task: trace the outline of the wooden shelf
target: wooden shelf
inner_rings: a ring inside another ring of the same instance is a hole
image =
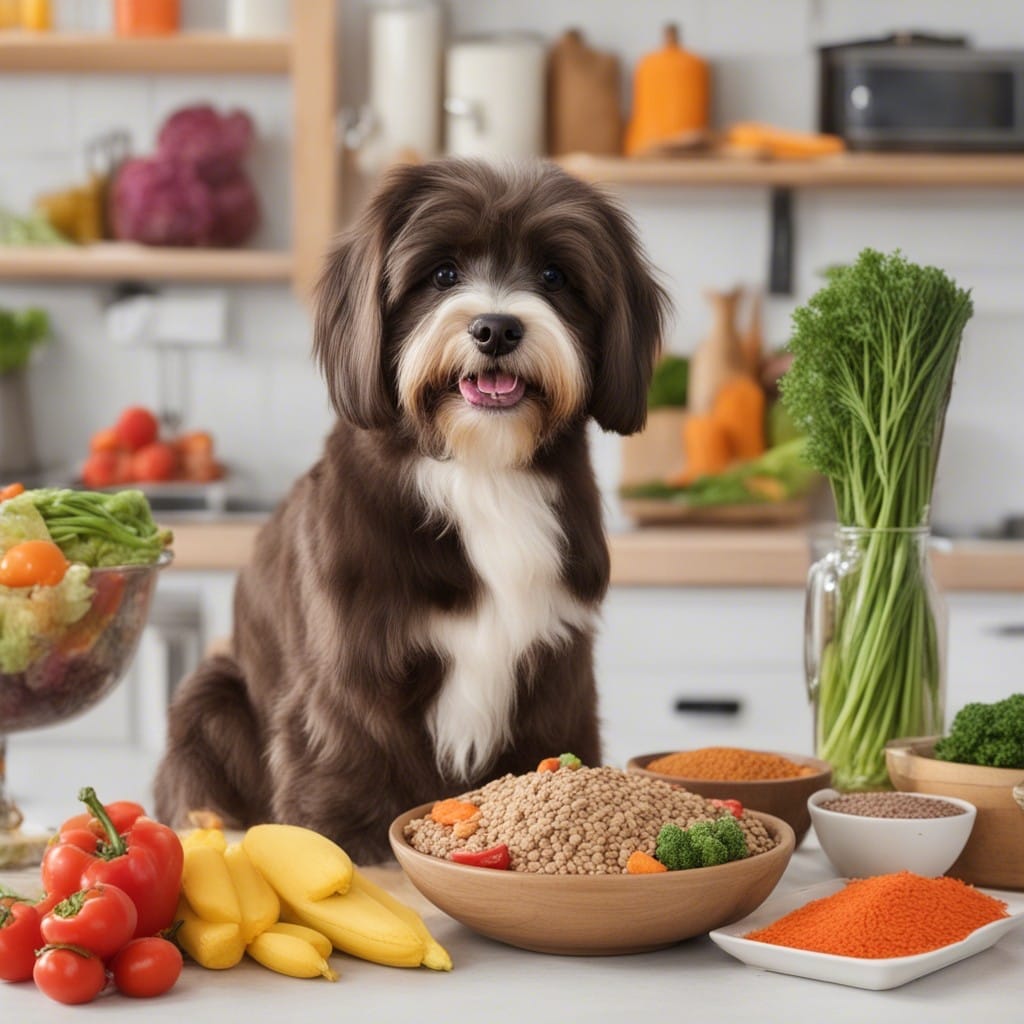
[[[288,282],[292,276],[294,261],[291,252],[267,250],[217,250],[158,248],[123,243],[104,243],[91,246],[75,247],[32,246],[0,248],[0,280],[45,281],[151,281],[226,282]]]
[[[635,159],[574,155],[561,158],[559,162],[568,172],[591,182],[621,185],[664,186],[761,186],[774,188],[827,187],[1024,187],[1024,154],[876,154],[858,153],[810,160],[761,160],[740,157],[682,156],[677,158]]]
[[[75,73],[80,72],[157,74],[161,73],[252,74],[280,74],[288,72],[291,62],[291,40],[286,37],[246,38],[217,33],[189,34],[131,39],[106,35],[0,32],[0,72]]]

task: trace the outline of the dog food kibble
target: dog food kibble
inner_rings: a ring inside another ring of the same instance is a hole
[[[902,792],[866,792],[845,794],[821,803],[817,806],[829,811],[859,816],[896,819],[919,819],[955,816],[965,813],[962,808],[948,801],[925,798]]]
[[[468,838],[458,838],[453,828],[426,817],[413,820],[405,828],[405,836],[416,850],[447,859],[456,851],[479,852],[503,844],[508,846],[511,870],[533,873],[564,874],[624,874],[630,855],[637,851],[653,856],[659,830],[670,821],[685,829],[697,821],[713,820],[732,812],[682,788],[610,767],[600,767],[506,775],[456,799],[476,805],[480,813],[477,830]],[[768,851],[777,844],[760,820],[745,812],[738,820],[751,855]]]
[[[649,762],[646,767],[648,771],[681,778],[744,781],[771,780],[801,777],[814,773],[815,768],[794,762],[780,755],[731,747],[708,747],[664,755]]]

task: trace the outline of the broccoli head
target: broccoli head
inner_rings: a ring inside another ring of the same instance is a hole
[[[974,702],[964,705],[955,716],[949,734],[937,741],[933,754],[938,760],[1005,768],[1024,768],[1024,693],[1017,693],[999,702],[989,703]]]
[[[746,857],[748,853],[745,836],[737,821],[730,813],[716,820],[696,822],[686,829],[670,822],[659,831],[654,856],[670,870],[681,870],[698,867],[709,867]]]

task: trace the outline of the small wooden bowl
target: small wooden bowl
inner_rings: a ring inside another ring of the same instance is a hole
[[[405,824],[430,813],[431,802],[407,811],[391,824],[389,837],[394,854],[416,888],[439,909],[480,934],[520,948],[543,953],[592,956],[637,953],[662,948],[741,919],[753,911],[769,896],[788,864],[795,846],[793,830],[781,819],[755,813],[778,844],[772,850],[720,866],[646,875],[553,875],[506,871],[462,865],[415,850],[404,837]]]
[[[758,811],[780,818],[788,823],[795,833],[795,842],[798,847],[812,824],[806,802],[812,794],[831,785],[832,769],[827,762],[811,757],[786,753],[768,752],[814,769],[812,774],[791,778],[768,780],[713,780],[681,777],[649,771],[646,765],[672,752],[664,752],[632,757],[627,764],[627,771],[672,784],[709,799],[736,799],[747,809]]]
[[[936,760],[932,755],[938,736],[896,739],[886,744],[885,753],[890,779],[897,790],[958,798],[968,801],[978,809],[975,824],[964,850],[946,873],[974,885],[1019,890],[1024,888],[1024,811],[1015,798],[1014,789],[1024,783],[1024,769],[1005,769]]]

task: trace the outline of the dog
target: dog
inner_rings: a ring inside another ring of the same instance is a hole
[[[316,294],[313,347],[338,418],[319,461],[294,487],[262,529],[236,587],[231,653],[207,658],[177,689],[169,710],[167,746],[154,785],[158,818],[181,827],[192,809],[212,809],[234,828],[272,820],[311,828],[333,839],[359,862],[388,858],[387,825],[409,807],[471,789],[501,775],[534,770],[541,759],[568,751],[597,766],[602,754],[591,644],[610,572],[600,496],[589,459],[587,425],[591,418],[605,430],[629,435],[645,423],[647,390],[669,305],[624,210],[598,190],[548,163],[501,166],[451,158],[389,170],[358,221],[330,252]]]

